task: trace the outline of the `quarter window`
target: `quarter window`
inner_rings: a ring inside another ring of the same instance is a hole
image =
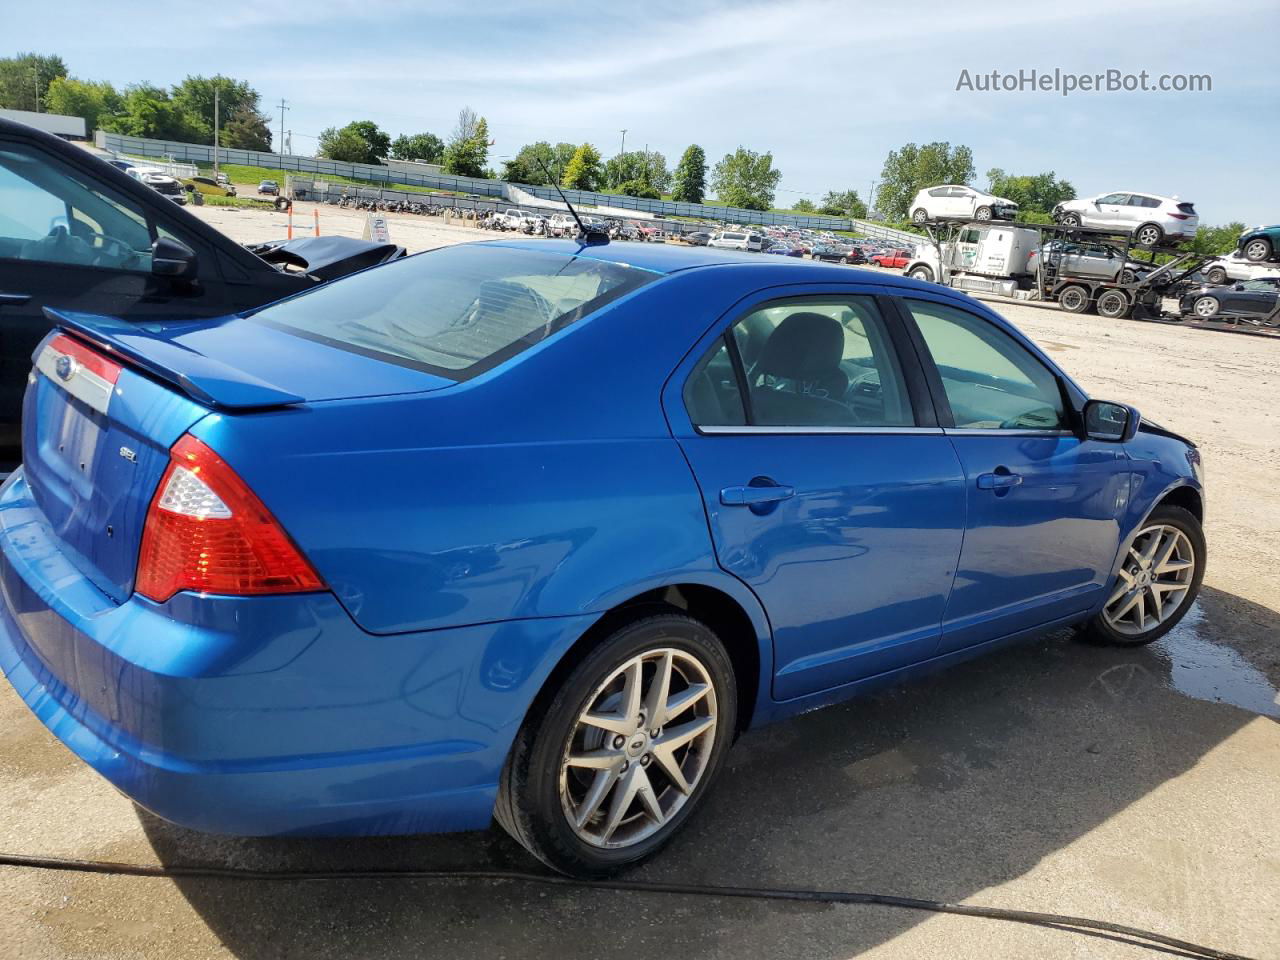
[[[1048,368],[1015,340],[986,320],[958,309],[929,301],[905,300],[942,379],[943,388],[957,428],[1062,430],[1069,427],[1057,379]]]

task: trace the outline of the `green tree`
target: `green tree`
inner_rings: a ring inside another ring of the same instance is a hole
[[[877,192],[876,203],[879,214],[889,219],[908,219],[910,201],[920,189],[941,184],[968,184],[975,175],[971,149],[964,145],[951,146],[948,142],[934,142],[919,146],[912,142],[888,154],[881,173],[881,182]]]
[[[658,151],[645,151],[641,150],[617,154],[605,164],[605,177],[608,188],[619,189],[628,181],[636,181],[651,187],[660,194],[670,188],[671,174],[667,167],[665,157]]]
[[[711,184],[718,198],[730,206],[756,210],[767,210],[772,208],[775,190],[783,174],[774,168],[772,154],[767,152],[762,154],[739,147],[734,153],[726,155],[714,168]]]
[[[816,212],[816,206],[812,201],[806,198],[802,198],[794,203],[792,210],[803,213],[812,213]]]
[[[390,156],[395,159],[423,162],[437,164],[442,161],[445,143],[433,134],[425,132],[412,135],[401,135],[392,142],[390,148]]]
[[[172,100],[167,90],[148,84],[135,84],[126,89],[119,113],[102,122],[104,129],[133,136],[189,142],[200,142],[202,132],[198,118],[194,118],[183,108]]]
[[[46,110],[45,101],[49,86],[57,78],[67,76],[68,71],[61,57],[56,55],[45,55],[29,52],[6,58],[0,58],[0,108],[31,111]]]
[[[489,136],[487,121],[468,106],[459,111],[458,122],[442,155],[445,172],[460,176],[483,177],[488,158]]]
[[[653,199],[661,199],[661,195],[658,190],[643,180],[637,179],[624,182],[618,186],[619,192],[625,195]]]
[[[320,134],[318,155],[325,158],[354,163],[376,164],[390,152],[391,138],[371,121],[353,121],[341,129],[327,128]]]
[[[567,188],[589,191],[599,190],[604,184],[604,172],[599,151],[591,144],[585,143],[578,147],[563,173],[561,185]]]
[[[855,189],[845,191],[830,191],[826,194],[817,210],[824,215],[844,217],[859,219],[865,219],[868,211],[866,205],[859,197]]]
[[[703,148],[695,144],[685,150],[674,173],[672,195],[673,200],[690,203],[702,203],[705,196],[706,182],[706,158]]]
[[[1057,179],[1053,171],[1034,175],[1013,176],[996,167],[987,172],[988,192],[1011,200],[1019,205],[1020,217],[1030,213],[1049,214],[1059,202],[1075,198],[1076,193],[1072,184],[1067,181]]]
[[[218,103],[219,123],[225,123],[231,117],[243,109],[256,113],[260,112],[260,94],[247,82],[219,75],[212,76],[188,75],[182,82],[172,88],[171,99],[178,108],[186,112],[193,126],[200,130],[199,141],[211,143],[215,109],[215,92]]]
[[[268,152],[272,146],[272,137],[268,116],[246,105],[241,107],[222,124],[219,140],[220,145],[230,148]]]
[[[1233,222],[1225,225],[1205,227],[1200,227],[1195,236],[1186,247],[1189,251],[1204,255],[1226,255],[1235,249],[1240,234],[1244,232],[1245,224]]]
[[[92,82],[70,77],[57,77],[49,85],[44,105],[47,112],[85,118],[87,130],[91,133],[123,111],[123,96],[108,82]]]

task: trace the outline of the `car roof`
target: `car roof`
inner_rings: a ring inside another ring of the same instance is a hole
[[[794,258],[780,259],[734,249],[694,247],[665,244],[612,243],[585,247],[572,240],[531,238],[527,240],[507,239],[480,242],[491,246],[563,253],[636,268],[665,275],[695,269],[747,266],[779,273],[778,282],[833,281],[868,283],[938,292],[937,285],[900,276],[886,275],[881,272]]]

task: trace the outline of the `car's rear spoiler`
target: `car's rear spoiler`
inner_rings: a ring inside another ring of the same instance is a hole
[[[303,402],[303,398],[280,389],[228,365],[148,332],[145,327],[109,316],[44,308],[45,315],[59,327],[109,355],[113,355],[127,364],[176,387],[196,401],[212,408],[239,411],[281,407]]]

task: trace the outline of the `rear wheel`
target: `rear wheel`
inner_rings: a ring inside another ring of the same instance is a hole
[[[1272,246],[1269,240],[1263,236],[1249,241],[1244,248],[1245,258],[1252,262],[1262,262],[1268,259],[1272,254]]]
[[[1058,301],[1062,309],[1070,313],[1077,314],[1083,313],[1089,308],[1089,295],[1083,286],[1071,285],[1060,291],[1058,295]]]
[[[1115,319],[1124,317],[1128,312],[1130,304],[1128,296],[1120,290],[1107,290],[1097,298],[1097,312],[1104,317]]]
[[[1183,617],[1198,593],[1203,578],[1206,550],[1202,529],[1196,517],[1182,507],[1162,506],[1156,509],[1132,539],[1103,610],[1086,625],[1084,632],[1093,639],[1116,645],[1135,646],[1151,643],[1170,631]]]
[[[659,614],[623,627],[599,644],[563,681],[547,701],[532,710],[515,741],[501,779],[495,814],[500,824],[531,853],[556,870],[575,876],[606,876],[655,854],[684,823],[716,777],[731,741],[736,717],[736,694],[732,666],[721,642],[705,625],[680,614]]]
[[[1141,246],[1148,247],[1153,247],[1159,244],[1163,237],[1163,232],[1161,228],[1154,224],[1144,224],[1135,231],[1134,238],[1137,243]]]

